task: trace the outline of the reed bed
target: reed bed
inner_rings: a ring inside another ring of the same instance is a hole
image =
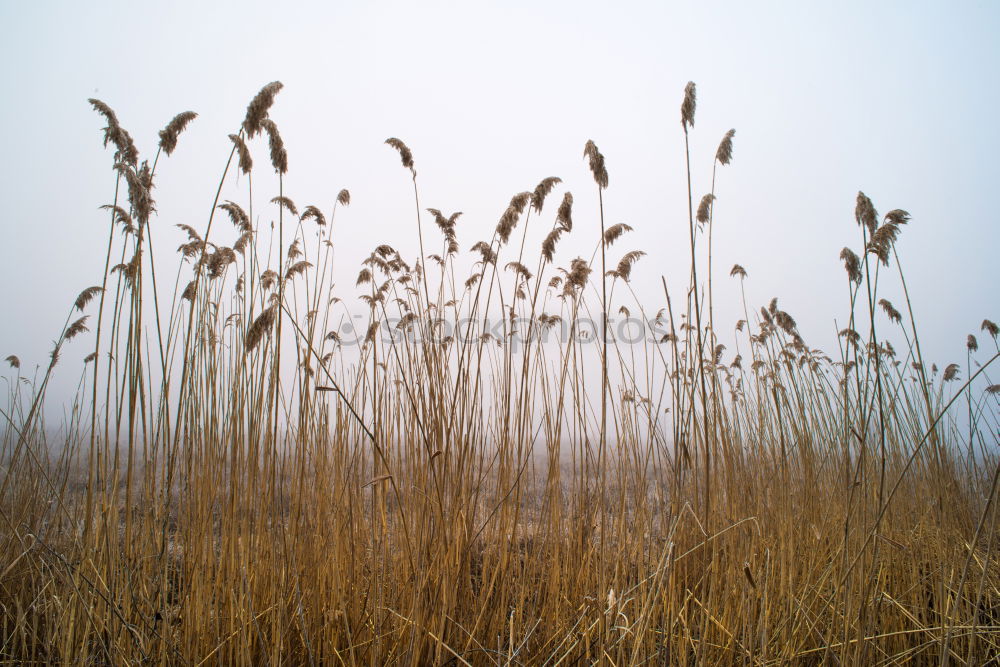
[[[717,174],[733,160],[734,130],[725,134],[713,161],[710,193],[695,197],[687,138],[695,131],[696,88],[685,88],[680,117],[687,159],[689,282],[651,304],[638,303],[629,281],[646,252],[626,249],[629,225],[605,225],[606,157],[592,141],[584,148],[600,207],[583,215],[555,176],[513,196],[494,230],[466,229],[459,216],[421,205],[415,156],[401,139],[386,140],[401,162],[399,193],[413,196],[419,257],[405,257],[387,242],[362,258],[334,258],[338,219],[352,203],[347,189],[319,205],[298,206],[283,189],[289,156],[269,111],[283,86],[274,81],[254,96],[239,127],[203,228],[179,225],[179,255],[152,245],[148,226],[171,223],[155,216],[155,180],[195,113],[181,113],[164,128],[153,161],[144,160],[109,105],[91,100],[103,120],[117,184],[108,205],[108,252],[94,261],[102,280],[79,294],[39,376],[18,383],[20,359],[7,357],[12,382],[2,416],[0,515],[0,657],[23,664],[686,664],[996,664],[1000,639],[996,437],[999,389],[988,377],[1000,350],[993,321],[968,338],[966,363],[938,369],[923,358],[895,241],[910,219],[903,209],[881,215],[862,192],[856,201],[857,246],[842,250],[844,298],[839,350],[810,348],[796,321],[773,300],[733,324],[715,322],[712,280],[749,280],[739,264],[726,274],[710,263]],[[59,428],[45,421],[45,395],[64,348],[90,345],[75,402]],[[355,288],[332,288],[333,262],[360,261]],[[569,234],[592,240],[590,257],[564,257],[559,244]],[[641,322],[641,341],[625,340],[608,323],[627,316]],[[352,307],[365,314],[354,340],[346,340],[341,322]],[[254,173],[274,169],[277,191],[255,190]],[[887,284],[903,290],[908,302],[896,306],[883,298]]]

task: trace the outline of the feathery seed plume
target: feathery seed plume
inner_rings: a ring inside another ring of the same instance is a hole
[[[74,303],[74,307],[78,310],[82,311],[86,306],[94,297],[102,292],[103,288],[99,286],[93,286],[85,289],[80,293]]]
[[[109,142],[115,144],[117,151],[117,159],[126,164],[134,166],[138,161],[138,152],[131,137],[127,131],[121,127],[115,114],[109,106],[100,100],[93,98],[87,100],[99,114],[103,115],[108,125],[104,129],[104,137],[103,144],[106,148]]]
[[[287,174],[288,166],[288,156],[276,124],[270,118],[265,118],[259,123],[268,134],[271,163],[276,172],[280,174]]]
[[[225,211],[229,216],[232,223],[239,229],[244,232],[251,232],[252,229],[248,215],[239,205],[234,202],[228,200],[217,206]]]
[[[878,302],[886,314],[894,323],[901,323],[901,315],[887,299],[882,298]]]
[[[709,220],[713,203],[716,198],[714,194],[709,193],[703,197],[697,209],[696,218],[697,222],[704,224]]]
[[[570,192],[566,192],[558,209],[556,221],[566,232],[571,232],[573,224],[572,217],[573,196]]]
[[[493,264],[496,260],[496,254],[492,249],[490,245],[483,241],[479,241],[469,250],[480,252],[483,264]]]
[[[874,236],[877,225],[877,213],[872,202],[863,192],[859,191],[857,197],[855,214],[856,220],[859,225],[863,225],[867,228],[869,237]]]
[[[618,223],[608,228],[607,228],[604,234],[604,241],[607,246],[611,245],[626,232],[633,231],[633,229],[630,225],[623,223]]]
[[[90,330],[85,326],[86,320],[90,317],[86,315],[73,322],[67,329],[64,336],[64,340],[70,340],[80,334]]]
[[[567,288],[584,288],[592,270],[588,265],[586,261],[579,257],[571,261],[571,266],[566,278],[566,284]]]
[[[696,86],[694,82],[689,81],[685,86],[684,97],[681,107],[681,113],[682,125],[686,131],[688,126],[693,127],[696,107]]]
[[[196,241],[202,241],[201,237],[195,229],[189,225],[181,223],[174,225],[187,233],[189,240]]]
[[[326,226],[326,220],[324,215],[320,210],[320,209],[313,205],[308,205],[304,210],[300,218],[303,222],[311,218],[315,220],[317,225],[322,226]]]
[[[266,118],[276,95],[282,89],[283,84],[277,80],[264,86],[248,105],[246,115],[242,126],[248,138],[252,138],[263,129],[263,122]]]
[[[619,262],[615,271],[618,277],[627,282],[630,280],[631,272],[633,266],[636,261],[647,254],[643,251],[639,250],[634,250],[625,254]]]
[[[271,199],[271,203],[275,203],[279,205],[279,207],[285,208],[292,216],[298,217],[299,215],[296,207],[293,201],[289,198],[285,196],[276,196]]]
[[[556,184],[561,183],[560,177],[547,177],[540,182],[536,187],[531,197],[531,205],[536,213],[541,213],[545,200]]]
[[[197,117],[197,113],[190,111],[185,111],[175,116],[159,134],[160,139],[159,146],[169,157],[176,147],[179,135],[193,119]]]
[[[527,192],[522,192],[513,196],[508,207],[502,215],[495,230],[504,244],[508,242],[510,236],[531,198],[531,193]]]
[[[796,322],[788,313],[782,310],[780,310],[775,313],[775,323],[788,334],[791,336],[796,328]]]
[[[530,280],[533,275],[531,271],[520,262],[513,261],[508,263],[505,268],[508,269],[513,269],[519,276],[525,280]]]
[[[548,234],[542,244],[542,253],[544,258],[551,263],[553,260],[556,244],[565,229],[557,225]]]
[[[840,254],[840,259],[844,261],[845,267],[849,277],[849,281],[856,283],[860,283],[862,279],[862,275],[860,265],[860,259],[850,248],[844,247]]]
[[[128,199],[141,228],[148,220],[155,208],[154,202],[151,196],[152,184],[152,174],[148,162],[144,161],[138,169],[133,165],[122,162],[117,163],[116,168],[126,181],[128,192]]]
[[[732,159],[733,149],[733,145],[732,144],[735,133],[735,129],[730,129],[726,134],[718,147],[716,155],[716,160],[723,165],[729,165]]]
[[[596,145],[592,140],[588,140],[585,146],[584,156],[588,158],[590,169],[599,188],[604,189],[608,188],[608,175],[603,154],[597,149]]]
[[[405,143],[399,139],[394,137],[391,137],[384,142],[396,150],[397,150],[400,156],[403,166],[413,171],[414,169],[414,162],[412,153]]]
[[[260,282],[262,289],[266,290],[272,288],[276,283],[278,275],[274,270],[269,269],[260,275]]]
[[[304,260],[293,264],[287,269],[285,280],[290,280],[296,276],[305,272],[309,268],[313,266],[310,262]]]
[[[252,169],[253,163],[249,149],[241,136],[237,134],[228,134],[229,138],[235,146],[239,156],[239,167],[243,174],[249,174]]]
[[[266,333],[270,331],[275,319],[277,305],[275,304],[266,309],[256,318],[247,331],[245,342],[245,349],[247,353],[251,352],[259,343]]]
[[[113,224],[121,224],[123,227],[126,234],[134,232],[135,228],[131,215],[120,206],[108,204],[99,207],[103,210],[108,210],[112,211],[113,219]]]

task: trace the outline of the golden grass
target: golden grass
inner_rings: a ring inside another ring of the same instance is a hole
[[[421,257],[412,264],[387,244],[366,257],[356,284],[369,315],[351,352],[336,324],[344,309],[331,284],[335,220],[351,196],[342,189],[327,215],[314,205],[298,208],[282,190],[288,155],[268,111],[282,86],[274,81],[249,103],[203,232],[187,226],[175,292],[161,303],[149,235],[157,160],[143,162],[109,106],[90,101],[105,118],[118,176],[102,284],[79,293],[43,376],[29,388],[15,382],[3,411],[0,533],[0,657],[18,663],[191,664],[483,664],[984,664],[1000,655],[1000,600],[997,527],[996,387],[976,384],[996,358],[997,326],[986,319],[982,344],[970,336],[964,382],[958,364],[927,374],[909,302],[903,314],[878,294],[879,285],[904,279],[894,243],[910,216],[897,208],[880,220],[871,200],[858,193],[859,252],[844,248],[850,309],[835,359],[806,345],[794,318],[774,301],[736,325],[730,357],[716,335],[711,296],[711,238],[716,168],[733,160],[733,129],[724,136],[713,165],[712,190],[694,211],[689,169],[690,284],[676,303],[663,280],[663,302],[648,310],[634,298],[629,279],[646,251],[626,250],[618,261],[605,255],[632,227],[604,227],[605,158],[591,141],[584,150],[601,199],[600,228],[575,230],[594,239],[593,258],[559,258],[558,241],[574,231],[572,194],[564,192],[554,215],[544,205],[561,181],[553,176],[513,198],[492,236],[461,252],[459,215],[428,209],[441,235],[438,249],[424,236],[413,152],[399,139],[388,139],[413,181]],[[58,443],[45,423],[42,404],[62,346],[92,328],[94,339],[78,397]],[[279,192],[253,196],[252,138],[265,132]],[[606,332],[612,312],[645,319],[644,343],[629,345]],[[169,156],[194,113],[184,112],[161,132],[160,150]],[[694,83],[686,87],[680,117],[687,145],[696,107]],[[247,177],[244,200],[218,201],[238,167]],[[277,220],[275,240],[253,226],[262,205]],[[525,245],[533,213],[543,227],[537,260]],[[955,403],[968,404],[968,434],[947,416]],[[748,272],[737,264],[729,274],[745,282]],[[215,224],[221,208],[234,227]],[[697,274],[707,261],[707,289]],[[21,360],[6,357],[15,377]]]

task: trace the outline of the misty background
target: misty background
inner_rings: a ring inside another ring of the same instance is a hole
[[[713,260],[716,324],[731,360],[733,324],[743,316],[739,281],[728,276],[734,262],[746,267],[749,306],[759,308],[775,296],[796,321],[807,344],[834,352],[849,315],[845,272],[837,256],[844,245],[862,251],[853,209],[858,189],[869,195],[880,213],[903,207],[913,216],[897,244],[927,360],[964,365],[966,334],[976,333],[984,361],[994,346],[978,328],[983,318],[1000,319],[995,262],[1000,240],[993,197],[1000,132],[997,127],[1000,6],[990,2],[769,3],[423,2],[340,3],[194,2],[0,3],[0,82],[7,102],[0,107],[2,229],[0,358],[16,354],[26,377],[44,363],[78,292],[101,281],[110,216],[98,207],[114,199],[113,150],[102,147],[103,120],[86,101],[95,96],[111,106],[146,160],[155,156],[159,130],[179,111],[199,113],[157,170],[152,238],[169,288],[177,271],[174,249],[187,238],[175,223],[204,229],[231,145],[250,99],[270,80],[286,84],[271,110],[290,156],[284,191],[300,207],[313,203],[328,214],[341,187],[351,191],[351,207],[339,210],[333,231],[337,293],[359,313],[354,284],[360,263],[377,244],[389,243],[409,261],[418,257],[412,185],[386,138],[399,136],[414,152],[422,206],[464,212],[457,229],[462,252],[490,235],[512,195],[556,175],[575,196],[574,231],[560,243],[556,265],[591,254],[599,238],[597,191],[581,151],[592,138],[606,157],[611,182],[604,198],[606,221],[634,227],[609,253],[610,263],[632,248],[649,253],[633,268],[632,287],[651,314],[664,305],[661,274],[681,301],[689,270],[687,195],[679,108],[687,80],[698,84],[698,106],[691,141],[695,204],[711,188],[712,160],[725,131],[735,127],[734,160],[717,174]],[[52,391],[53,400],[70,396],[93,342],[92,332],[66,344]],[[278,192],[263,141],[255,142],[254,212],[263,229],[277,208],[262,205]],[[527,255],[533,257],[554,216],[559,194],[552,194],[538,226],[529,231]],[[885,275],[886,295],[899,307],[904,303],[894,265]],[[245,196],[245,183],[231,174],[222,198]],[[236,238],[227,222],[221,242]],[[901,350],[901,336],[888,337]]]

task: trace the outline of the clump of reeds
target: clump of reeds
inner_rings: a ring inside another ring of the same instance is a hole
[[[657,249],[621,249],[631,225],[604,225],[607,161],[591,140],[583,151],[598,192],[597,220],[579,212],[561,177],[549,177],[513,196],[489,236],[437,208],[421,208],[413,154],[399,138],[387,139],[412,177],[419,256],[406,255],[406,239],[388,239],[362,258],[353,293],[332,284],[339,219],[352,202],[346,188],[300,208],[284,189],[289,150],[269,112],[282,85],[273,81],[253,97],[239,126],[203,227],[179,223],[174,293],[162,289],[164,260],[145,231],[156,214],[154,194],[159,155],[172,156],[193,112],[180,113],[161,131],[157,157],[145,162],[109,105],[92,99],[115,153],[108,244],[99,283],[78,293],[42,373],[20,382],[21,359],[5,357],[11,377],[0,437],[0,617],[3,659],[19,663],[310,664],[864,664],[927,663],[986,664],[1000,645],[996,428],[999,387],[990,379],[1000,330],[989,318],[965,342],[966,365],[933,366],[923,358],[897,247],[910,215],[898,208],[881,217],[863,192],[856,199],[857,244],[842,251],[848,297],[838,350],[828,354],[807,344],[808,323],[800,323],[773,299],[757,312],[747,304],[748,270],[736,263],[744,316],[724,339],[714,322],[711,236],[718,198],[715,169],[733,163],[733,129],[715,150],[710,189],[694,207],[695,84],[682,97],[690,266],[680,302],[664,287],[662,303],[642,304],[630,283],[653,278],[641,259]],[[43,410],[49,381],[74,345],[86,353],[78,394],[57,443]],[[630,344],[608,331],[610,313],[643,318],[643,340]],[[254,153],[264,149],[278,178],[277,192],[254,192]],[[590,257],[562,256],[559,241],[582,233],[595,245]],[[438,246],[424,249],[422,214],[432,215]],[[349,303],[364,315],[357,327],[343,327]],[[903,289],[898,308],[883,295],[890,281]],[[277,225],[258,228],[262,209]],[[952,407],[964,397],[965,425]],[[586,316],[600,307],[599,326]]]

